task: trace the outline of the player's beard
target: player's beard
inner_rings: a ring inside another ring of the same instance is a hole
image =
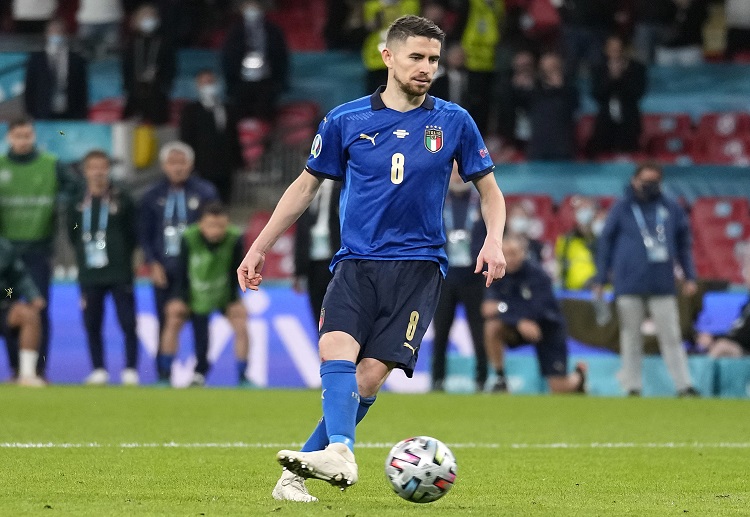
[[[427,93],[432,83],[432,81],[426,84],[423,90],[412,87],[411,82],[403,82],[394,74],[394,79],[398,86],[401,91],[406,94],[410,96],[417,97],[421,96]]]

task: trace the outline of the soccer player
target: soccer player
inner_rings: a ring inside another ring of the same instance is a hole
[[[321,479],[342,489],[358,482],[358,469],[353,452],[356,424],[363,419],[393,368],[400,368],[411,378],[422,339],[433,315],[447,267],[442,212],[453,163],[457,161],[462,180],[473,182],[480,194],[480,207],[488,232],[474,267],[478,274],[487,263],[486,286],[505,274],[505,261],[501,248],[506,205],[492,173],[494,167],[474,121],[463,108],[427,94],[438,65],[444,34],[432,21],[416,16],[404,16],[390,25],[382,55],[388,70],[387,85],[370,95],[334,108],[320,124],[306,168],[283,195],[269,221],[247,253],[236,273],[242,289],[258,290],[266,252],[311,203],[324,177],[343,182],[340,205],[341,247],[332,260],[333,279],[329,285],[321,311],[319,347],[323,416],[300,452],[281,450],[276,459],[286,468],[273,491],[273,498],[306,502],[318,500],[307,492],[303,478]]]

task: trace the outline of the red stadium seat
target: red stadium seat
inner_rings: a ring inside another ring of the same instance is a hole
[[[725,113],[707,113],[701,116],[697,130],[702,139],[710,138],[716,136],[727,138],[746,133],[750,130],[750,114],[741,112],[729,112]]]
[[[294,271],[294,260],[293,256],[295,227],[293,225],[281,236],[272,249],[266,253],[264,268],[262,272],[264,279],[286,279],[290,278]],[[270,218],[271,213],[266,211],[261,211],[254,214],[249,221],[243,239],[245,250],[249,249],[250,245],[255,240]]]
[[[579,152],[583,152],[586,147],[593,132],[595,117],[594,115],[582,115],[576,123],[576,147]]]
[[[650,154],[665,162],[693,162],[692,152],[694,145],[694,141],[692,135],[688,132],[682,133],[671,133],[656,135],[650,138],[647,148]]]
[[[644,146],[653,138],[660,135],[677,134],[685,134],[690,132],[692,123],[689,115],[685,113],[647,113],[642,116],[642,139]]]
[[[106,98],[89,107],[88,118],[89,122],[104,123],[113,123],[121,120],[124,107],[124,99],[120,98]]]
[[[265,142],[270,136],[271,130],[271,126],[269,123],[259,119],[251,118],[240,120],[238,124],[238,133],[240,142],[243,147],[255,145]]]
[[[320,110],[318,104],[312,101],[299,101],[283,105],[279,109],[276,119],[276,123],[281,131],[309,126],[316,126],[320,118]]]
[[[746,134],[729,137],[714,136],[706,139],[704,148],[700,153],[698,160],[702,163],[730,165],[746,165],[750,164],[750,138]]]
[[[516,204],[524,204],[530,213],[542,223],[540,239],[549,243],[553,243],[558,233],[558,226],[556,216],[554,209],[554,202],[550,196],[543,194],[507,194],[505,197],[507,207],[511,207]]]
[[[695,200],[690,211],[691,220],[698,224],[710,224],[715,222],[724,223],[731,221],[737,221],[741,222],[750,221],[750,203],[747,198],[741,197],[702,197]]]
[[[252,144],[245,146],[243,146],[241,151],[243,159],[247,167],[252,168],[259,163],[265,152],[265,146],[261,143],[257,144]]]

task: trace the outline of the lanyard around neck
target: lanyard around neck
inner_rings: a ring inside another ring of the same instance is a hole
[[[164,219],[165,223],[169,224],[172,223],[175,213],[176,208],[178,223],[183,225],[187,223],[187,208],[186,204],[185,191],[181,189],[178,191],[171,191],[168,196],[165,206]]]
[[[647,226],[644,215],[641,208],[637,203],[632,203],[631,208],[645,243],[654,241],[650,231]],[[656,210],[656,231],[657,235],[656,239],[660,242],[666,242],[665,221],[665,217],[663,212],[666,210],[661,203]]]
[[[108,224],[109,206],[109,197],[103,197],[100,202],[99,217],[97,222],[96,237],[97,240],[103,240],[106,234]],[[82,237],[84,241],[89,241],[92,237],[92,200],[89,196],[84,205],[82,224]]]
[[[472,193],[468,196],[470,197],[466,212],[464,223],[464,229],[466,232],[470,232],[473,226],[474,221],[472,215],[477,210],[479,201],[478,197]],[[449,194],[446,198],[444,213],[445,226],[448,231],[452,231],[455,229],[454,224],[454,219],[452,201],[452,196]]]

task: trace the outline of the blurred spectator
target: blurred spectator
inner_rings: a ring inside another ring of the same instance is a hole
[[[606,36],[613,28],[617,6],[614,0],[563,0],[561,9],[562,21],[562,36],[568,73],[569,77],[577,77],[579,73],[581,64],[585,63],[589,70],[599,65],[602,61],[602,51]]]
[[[363,19],[363,2],[359,0],[327,0],[327,12],[328,16],[324,30],[325,41],[328,49],[339,49],[353,51],[361,50],[364,40],[367,35]]]
[[[58,8],[58,0],[13,0],[12,7],[12,17],[14,21],[15,31],[22,34],[42,34],[48,21],[54,17]]]
[[[446,358],[449,334],[453,323],[458,302],[463,304],[475,352],[475,390],[482,393],[487,377],[487,361],[484,343],[481,303],[484,292],[485,279],[482,275],[474,273],[477,257],[486,237],[486,229],[480,213],[479,197],[471,182],[464,183],[459,174],[457,164],[455,161],[443,212],[445,229],[447,241],[445,245],[449,263],[448,273],[444,280],[435,314],[432,322],[435,333],[433,344],[432,371],[432,391],[443,391],[446,372]]]
[[[173,45],[170,35],[161,30],[159,12],[153,4],[145,4],[138,8],[131,17],[131,25],[132,33],[126,46],[122,62],[124,86],[126,100],[123,117],[141,119],[146,122],[158,125],[165,124],[169,118],[169,99],[176,70],[176,50]]]
[[[8,125],[7,139],[9,146],[8,154],[0,157],[0,235],[11,241],[42,297],[48,301],[50,296],[51,262],[54,251],[56,205],[58,198],[74,193],[77,188],[77,181],[65,171],[54,155],[36,150],[36,131],[30,118],[22,117],[11,121]],[[44,378],[49,344],[49,318],[47,306],[41,309],[41,338],[37,368],[37,373]]]
[[[577,88],[565,77],[561,57],[555,53],[546,53],[540,57],[538,76],[535,87],[526,93],[528,97],[520,102],[526,105],[530,126],[530,136],[526,156],[531,160],[569,160],[575,157],[575,113],[579,102]]]
[[[87,63],[79,54],[71,50],[68,37],[63,20],[52,20],[46,26],[46,50],[31,53],[26,66],[24,100],[26,112],[37,119],[86,119],[88,112],[88,86]]]
[[[738,358],[744,355],[750,355],[750,300],[741,307],[738,317],[732,323],[729,329],[725,334],[714,336],[704,333],[698,335],[697,342],[698,346],[707,353],[709,357],[716,358],[727,357]]]
[[[362,57],[364,66],[367,71],[366,86],[368,93],[374,92],[379,86],[386,84],[388,71],[381,55],[381,51],[385,44],[385,38],[389,25],[398,18],[405,15],[418,15],[420,11],[420,4],[418,0],[363,0],[363,19],[365,27],[368,33],[362,47]]]
[[[462,5],[456,30],[461,36],[460,41],[465,53],[465,67],[468,72],[467,97],[465,107],[475,121],[480,132],[485,135],[489,132],[490,110],[494,88],[496,61],[496,47],[500,41],[504,12],[504,0],[470,0]]]
[[[38,376],[36,371],[39,355],[38,351],[41,337],[41,328],[39,311],[46,307],[46,301],[40,294],[34,282],[28,273],[23,263],[18,257],[12,244],[4,238],[0,237],[0,281],[5,288],[5,294],[0,301],[0,334],[5,338],[13,377],[21,386],[45,386],[44,380]]]
[[[529,50],[518,50],[512,58],[510,74],[500,79],[499,117],[498,132],[506,141],[513,142],[516,148],[524,150],[531,136],[531,125],[528,110],[528,99],[535,87],[537,74],[534,54]]]
[[[504,347],[516,347],[529,342],[535,347],[541,373],[547,382],[551,393],[585,392],[586,364],[578,362],[573,373],[567,374],[568,354],[565,321],[552,289],[552,283],[545,271],[532,261],[526,259],[526,241],[521,237],[506,234],[503,243],[503,252],[507,261],[506,274],[502,281],[494,283],[486,292],[482,306],[487,354],[498,378],[492,388],[492,392],[504,392],[508,390],[504,367]]]
[[[731,60],[739,53],[750,51],[750,3],[746,0],[726,0],[725,4],[727,35],[725,55],[727,59]]]
[[[708,9],[707,0],[673,0],[676,6],[676,14],[661,43],[656,49],[655,60],[657,65],[673,65],[690,66],[703,63],[703,26],[708,17]]]
[[[158,2],[163,23],[167,30],[173,37],[174,44],[178,47],[196,47],[211,43],[214,36],[214,31],[220,30],[232,9],[233,0],[159,0]]]
[[[287,47],[282,31],[266,18],[263,1],[258,0],[242,0],[241,5],[242,17],[230,31],[222,50],[222,64],[225,82],[230,100],[237,109],[237,118],[253,117],[271,121],[275,115],[279,97],[288,84],[289,60]]]
[[[138,342],[136,331],[136,313],[133,286],[133,258],[136,245],[136,231],[137,221],[134,202],[128,193],[110,182],[110,158],[103,150],[92,150],[83,158],[83,171],[87,186],[69,200],[67,211],[68,236],[75,250],[83,316],[93,369],[84,382],[91,385],[105,385],[109,380],[109,375],[105,367],[102,329],[106,295],[110,294],[115,304],[118,320],[125,339],[126,364],[121,376],[122,385],[136,385],[140,382],[137,370]]]
[[[544,243],[538,239],[543,234],[543,222],[535,216],[533,203],[527,203],[522,201],[508,206],[507,212],[506,233],[522,237],[526,240],[526,255],[532,261],[540,265],[544,263]]]
[[[244,256],[240,229],[229,224],[229,214],[220,202],[215,201],[206,204],[202,209],[199,221],[189,226],[185,231],[181,241],[180,266],[177,282],[176,297],[169,300],[166,306],[166,319],[162,334],[160,353],[162,360],[159,376],[160,382],[168,381],[179,335],[189,316],[192,324],[197,362],[190,386],[204,386],[208,371],[209,319],[216,310],[227,317],[235,333],[235,350],[239,385],[247,387],[253,386],[247,376],[249,351],[248,316],[239,294],[239,289],[236,282],[236,268]],[[175,348],[168,348],[173,343]]]
[[[691,253],[691,238],[688,218],[678,203],[663,193],[661,187],[663,173],[658,165],[646,164],[638,167],[623,198],[612,207],[598,242],[596,259],[598,268],[592,289],[598,299],[602,297],[602,285],[611,280],[614,287],[620,328],[620,349],[622,364],[620,379],[624,389],[631,395],[639,396],[642,388],[642,373],[643,337],[641,331],[647,308],[654,323],[662,356],[680,396],[697,396],[691,380],[685,351],[682,344],[675,284],[675,265],[681,266],[685,279],[682,291],[689,296],[696,293],[695,270]]]
[[[592,79],[592,94],[599,106],[591,137],[587,145],[587,154],[592,157],[602,153],[615,152],[633,152],[638,150],[641,131],[641,115],[639,102],[645,93],[647,85],[646,68],[640,63],[631,59],[626,51],[624,42],[620,36],[612,35],[607,40],[605,52],[607,59],[605,64],[594,71]]]
[[[595,258],[596,242],[596,236],[593,230],[593,226],[597,212],[597,204],[594,199],[582,196],[574,199],[575,213],[575,228],[571,231],[558,237],[555,246],[555,254],[558,266],[558,277],[562,288],[568,290],[575,290],[588,289],[596,272]]]
[[[465,66],[465,55],[461,46],[457,44],[448,48],[445,52],[445,56],[441,59],[437,73],[433,77],[433,82],[430,89],[430,94],[448,101],[453,102],[463,107],[467,105],[468,85],[468,76]]]
[[[161,148],[159,158],[165,177],[157,181],[142,196],[138,210],[139,222],[139,241],[144,253],[145,262],[150,268],[151,280],[153,284],[158,319],[161,329],[164,325],[165,307],[168,300],[179,297],[177,281],[180,269],[181,238],[188,225],[197,221],[202,204],[219,199],[215,188],[211,183],[192,174],[194,162],[194,150],[184,142],[171,142]],[[161,356],[157,356],[157,367],[162,371],[166,368],[167,379],[169,374],[169,361],[163,361]],[[176,342],[159,345],[168,350],[176,350],[177,346]]]
[[[121,0],[80,0],[79,6],[76,16],[78,24],[78,36],[87,54],[90,59],[100,59],[119,48],[121,25],[124,15]]]
[[[181,114],[179,132],[180,138],[195,150],[195,166],[197,174],[215,185],[223,202],[229,204],[231,196],[233,170],[241,166],[242,161],[237,126],[236,109],[224,103],[220,83],[212,70],[202,70],[195,75],[195,83],[198,94],[198,100],[185,105]]]
[[[671,29],[675,24],[677,6],[675,0],[635,0],[634,7],[634,23],[633,42],[635,57],[641,64],[648,65],[654,62],[656,47],[663,45],[668,38]]]
[[[339,202],[342,183],[324,179],[309,208],[297,220],[295,234],[294,257],[295,261],[294,288],[297,292],[307,291],[314,322],[319,322],[323,300],[328,284],[333,276],[329,268],[332,258],[341,246],[339,210]]]

